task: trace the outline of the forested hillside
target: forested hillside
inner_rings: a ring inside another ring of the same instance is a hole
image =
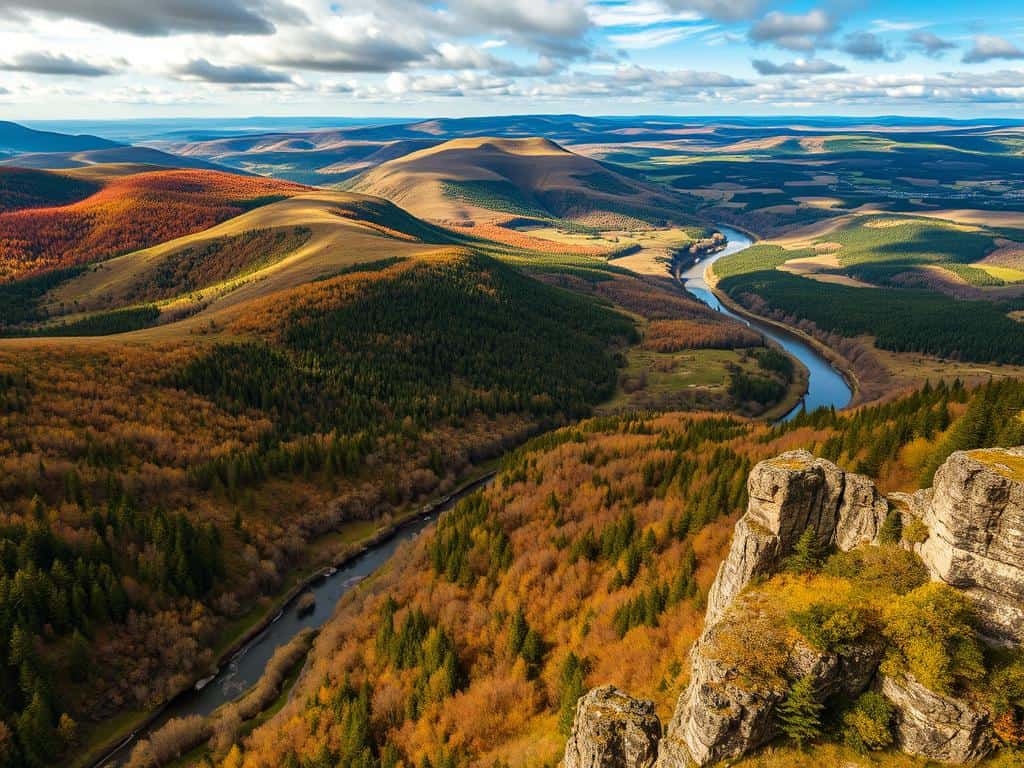
[[[1024,327],[1007,316],[1008,306],[987,300],[960,301],[929,290],[879,288],[826,283],[782,271],[778,267],[802,254],[773,245],[758,245],[714,265],[720,289],[748,307],[791,323],[804,319],[811,321],[822,331],[847,336],[872,336],[880,348],[897,352],[919,352],[958,360],[1019,364],[1024,363]],[[906,271],[906,264],[896,268]]]
[[[1023,441],[1024,384],[1006,381],[969,392],[958,385],[929,387],[907,398],[845,415],[824,411],[775,428],[736,419],[645,414],[591,420],[535,440],[509,457],[493,486],[466,501],[440,521],[435,532],[411,545],[393,565],[347,600],[320,637],[296,695],[274,720],[220,753],[223,766],[419,765],[553,764],[559,760],[578,695],[595,685],[609,682],[655,702],[664,721],[684,685],[689,645],[699,632],[705,597],[745,498],[745,478],[753,462],[795,447],[806,447],[873,476],[887,489],[915,489],[953,449]]]
[[[58,206],[72,203],[82,199],[98,191],[100,185],[87,179],[78,179],[62,174],[19,168],[0,168],[0,213],[29,208]]]
[[[209,670],[214,651],[258,620],[271,605],[262,596],[280,592],[313,566],[308,549],[319,537],[356,519],[380,521],[439,491],[448,490],[476,464],[532,431],[583,415],[612,392],[618,370],[613,348],[635,338],[633,321],[590,300],[537,282],[487,257],[456,251],[424,260],[373,265],[266,298],[226,329],[214,329],[200,339],[143,349],[117,344],[76,348],[71,342],[0,351],[2,562],[0,627],[13,641],[3,647],[3,718],[10,766],[58,763],[89,742],[93,721],[155,706]]]

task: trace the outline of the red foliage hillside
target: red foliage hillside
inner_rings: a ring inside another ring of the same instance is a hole
[[[0,214],[17,210],[47,206],[68,205],[79,201],[99,191],[99,185],[92,181],[49,171],[24,168],[0,167]]]
[[[41,273],[50,269],[97,261],[203,230],[265,202],[301,193],[306,187],[277,180],[201,170],[167,170],[142,173],[114,180],[102,190],[78,202],[65,206],[27,209],[0,214],[0,280]]]

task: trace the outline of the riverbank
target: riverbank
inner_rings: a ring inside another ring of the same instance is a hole
[[[757,314],[744,307],[723,291],[718,288],[719,279],[714,272],[714,264],[710,263],[704,271],[704,280],[717,299],[732,312],[754,322],[770,325],[782,332],[799,339],[810,346],[819,354],[826,359],[843,378],[851,391],[850,405],[857,404],[862,392],[862,387],[853,364],[810,334],[780,321]]]
[[[208,685],[232,659],[255,641],[288,610],[301,594],[333,573],[346,567],[364,555],[393,539],[407,527],[429,517],[490,481],[497,472],[497,461],[491,461],[481,465],[454,491],[391,519],[386,524],[378,526],[370,533],[344,543],[334,551],[325,554],[309,573],[299,576],[286,590],[270,597],[272,602],[253,620],[245,620],[233,638],[230,624],[225,636],[216,647],[215,671],[211,670],[182,687],[159,707],[117,725],[116,729],[97,727],[103,738],[90,745],[86,745],[71,766],[75,768],[99,768],[120,757],[127,757],[129,749],[139,736],[157,723],[184,698],[192,694],[204,680]],[[349,525],[358,528],[365,521],[352,521]]]

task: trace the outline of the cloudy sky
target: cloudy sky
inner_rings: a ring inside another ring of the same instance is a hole
[[[779,3],[769,0],[183,0],[0,0],[0,119],[248,115],[425,116],[552,112],[596,114],[912,114],[1024,117],[1024,7],[1016,0],[906,0]]]

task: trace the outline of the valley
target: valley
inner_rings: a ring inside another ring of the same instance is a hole
[[[800,448],[873,479],[882,494],[925,488],[952,452],[1022,443],[1021,232],[1016,219],[1013,126],[939,125],[915,135],[902,125],[589,119],[561,116],[447,120],[105,147],[103,140],[9,131],[12,157],[0,171],[0,358],[3,629],[12,637],[0,681],[15,765],[245,766],[542,766],[561,760],[583,693],[606,682],[650,701],[664,723],[689,683],[688,652],[701,633],[712,584],[749,497],[747,477],[761,461]],[[860,760],[838,726],[823,726],[810,753]],[[760,759],[801,760],[784,737]],[[978,186],[998,163],[1006,190]],[[883,765],[911,765],[887,742]],[[949,156],[973,158],[950,176]]]

